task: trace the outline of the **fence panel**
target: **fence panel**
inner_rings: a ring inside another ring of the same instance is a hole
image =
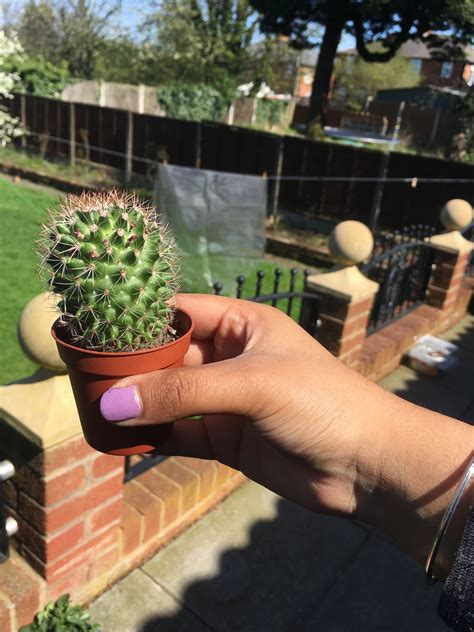
[[[145,161],[134,160],[132,170],[136,173],[150,176],[154,174],[157,162],[165,162],[180,166],[192,167],[197,166],[199,138],[199,123],[183,120],[147,115],[133,114],[133,155],[145,159]]]
[[[474,199],[472,183],[453,182],[449,183],[417,183],[415,187],[408,183],[393,183],[387,182],[384,187],[380,218],[380,227],[391,228],[406,224],[419,223],[428,224],[440,229],[439,214],[440,209],[449,199],[462,198],[472,203]],[[387,174],[387,178],[398,177],[410,178],[415,177],[420,177],[445,179],[474,178],[474,166],[456,162],[394,152],[390,154]]]
[[[276,175],[280,142],[280,137],[277,135],[229,125],[204,121],[202,125],[201,147],[201,168],[208,169],[261,176],[265,174],[272,176]]]
[[[120,110],[84,104],[76,104],[76,139],[77,145],[76,154],[78,158],[114,167],[123,170],[125,164],[127,113]]]
[[[41,155],[55,155],[63,157],[69,155],[69,145],[67,141],[69,137],[69,111],[68,104],[59,100],[25,95],[26,128],[30,133],[27,137],[27,145],[40,151]],[[21,119],[21,95],[15,95],[10,112]]]

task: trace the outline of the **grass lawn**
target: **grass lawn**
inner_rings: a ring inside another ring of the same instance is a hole
[[[19,317],[25,304],[44,288],[38,277],[36,265],[37,260],[34,250],[34,243],[38,235],[40,223],[44,220],[44,210],[57,202],[59,197],[49,195],[38,189],[15,185],[4,178],[0,178],[0,308],[1,315],[0,324],[0,341],[2,348],[0,370],[0,383],[3,384],[30,375],[36,367],[23,353],[17,340],[16,330]]]
[[[1,268],[0,283],[0,343],[2,347],[2,361],[0,365],[0,384],[5,384],[31,375],[37,367],[25,357],[17,340],[17,323],[22,310],[28,301],[42,291],[43,286],[37,275],[37,259],[34,249],[34,243],[39,233],[40,224],[45,218],[45,209],[58,204],[58,196],[48,194],[38,188],[15,184],[0,176],[0,264]],[[241,297],[246,298],[255,295],[257,270],[265,272],[261,294],[272,293],[276,263],[259,259],[225,259],[213,257],[205,268],[212,271],[210,282],[220,281],[223,286],[222,295],[235,296],[237,275],[244,275],[247,280]],[[202,258],[183,260],[183,276],[181,284],[184,291],[213,292],[205,278]],[[282,272],[279,291],[287,291],[289,287],[290,269],[279,265]],[[297,319],[301,301],[295,300],[293,304],[292,316]],[[297,277],[296,290],[302,289],[303,276],[301,272]],[[277,305],[286,311],[286,300]],[[302,270],[302,265],[294,263]]]

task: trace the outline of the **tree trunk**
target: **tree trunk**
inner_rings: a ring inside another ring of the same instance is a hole
[[[306,132],[309,133],[316,123],[324,126],[324,121],[327,101],[337,48],[339,44],[345,22],[344,17],[329,15],[320,50],[315,73],[310,100]]]

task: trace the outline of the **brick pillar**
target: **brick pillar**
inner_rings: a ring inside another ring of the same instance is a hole
[[[88,446],[84,440],[68,377],[60,374],[65,369],[49,332],[54,317],[49,296],[40,294],[25,307],[19,323],[19,333],[22,345],[29,357],[42,367],[35,375],[19,383],[0,387],[0,416],[2,420],[0,452],[15,464],[16,474],[6,483],[6,499],[9,512],[18,521],[19,531],[13,540],[20,554],[46,582],[46,598],[51,599],[68,591],[78,599],[87,586],[102,582],[105,589],[107,570],[118,561],[122,504],[124,459],[100,454]]]
[[[472,243],[465,239],[459,231],[470,225],[474,216],[471,205],[467,201],[460,199],[451,199],[442,207],[440,214],[440,221],[447,231],[431,238],[431,243],[435,248],[434,265],[428,285],[425,302],[429,305],[440,309],[443,315],[437,328],[441,331],[456,321],[459,310],[459,300],[463,292],[467,295],[464,304],[469,301],[469,290],[462,289],[464,275],[472,250]]]
[[[46,598],[52,599],[68,591],[77,598],[90,583],[102,581],[105,589],[107,579],[106,572],[119,561],[120,528],[122,508],[124,458],[100,454],[88,446],[79,431],[76,414],[67,407],[50,408],[48,415],[57,424],[72,430],[74,434],[59,442],[50,443],[46,431],[41,438],[34,428],[28,437],[17,432],[26,429],[16,423],[3,429],[4,444],[3,448],[16,467],[16,475],[6,483],[6,499],[8,511],[18,522],[19,530],[14,539],[17,550],[47,583]],[[40,388],[57,397],[61,388],[70,389],[66,376],[57,376],[34,384],[35,410],[37,415],[45,414],[44,404],[49,405],[50,397],[38,397]],[[29,383],[5,387],[1,403],[8,406],[8,419],[18,421],[16,413],[21,402],[30,401]]]
[[[457,300],[470,255],[470,251],[459,252],[444,250],[436,248],[433,267],[428,286],[426,299],[426,303],[431,306],[436,307],[446,312],[453,311]]]
[[[337,225],[329,237],[328,246],[333,258],[346,266],[332,272],[308,276],[306,291],[316,293],[321,299],[317,337],[320,343],[349,366],[353,367],[357,365],[367,330],[367,326],[375,295],[379,287],[377,283],[366,278],[354,264],[360,263],[369,257],[373,248],[373,239],[371,231],[362,223],[349,220]],[[304,301],[302,313],[308,322],[302,324],[310,331],[315,317],[310,308],[311,301]]]
[[[315,275],[308,277],[307,292],[314,292],[321,297],[321,306],[319,318],[320,323],[317,335],[318,341],[334,355],[350,366],[356,366],[367,334],[367,326],[378,284],[368,280],[355,267],[327,274]],[[351,278],[352,283],[343,291],[337,291],[338,282],[343,275]],[[352,294],[349,288],[352,284]]]

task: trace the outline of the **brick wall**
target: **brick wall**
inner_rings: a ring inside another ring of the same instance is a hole
[[[74,601],[85,602],[96,596],[117,579],[138,565],[244,481],[242,474],[216,462],[185,458],[170,458],[124,485],[124,459],[98,453],[89,447],[81,436],[76,436],[45,451],[36,449],[23,438],[19,439],[22,444],[11,458],[16,468],[15,476],[4,483],[7,514],[16,517],[20,530],[13,540],[14,551],[11,559],[0,567],[0,622],[9,621],[0,632],[14,631],[31,620],[35,612],[47,602],[67,592],[71,594]],[[9,428],[10,438],[5,439],[7,444],[19,443],[14,429]]]

